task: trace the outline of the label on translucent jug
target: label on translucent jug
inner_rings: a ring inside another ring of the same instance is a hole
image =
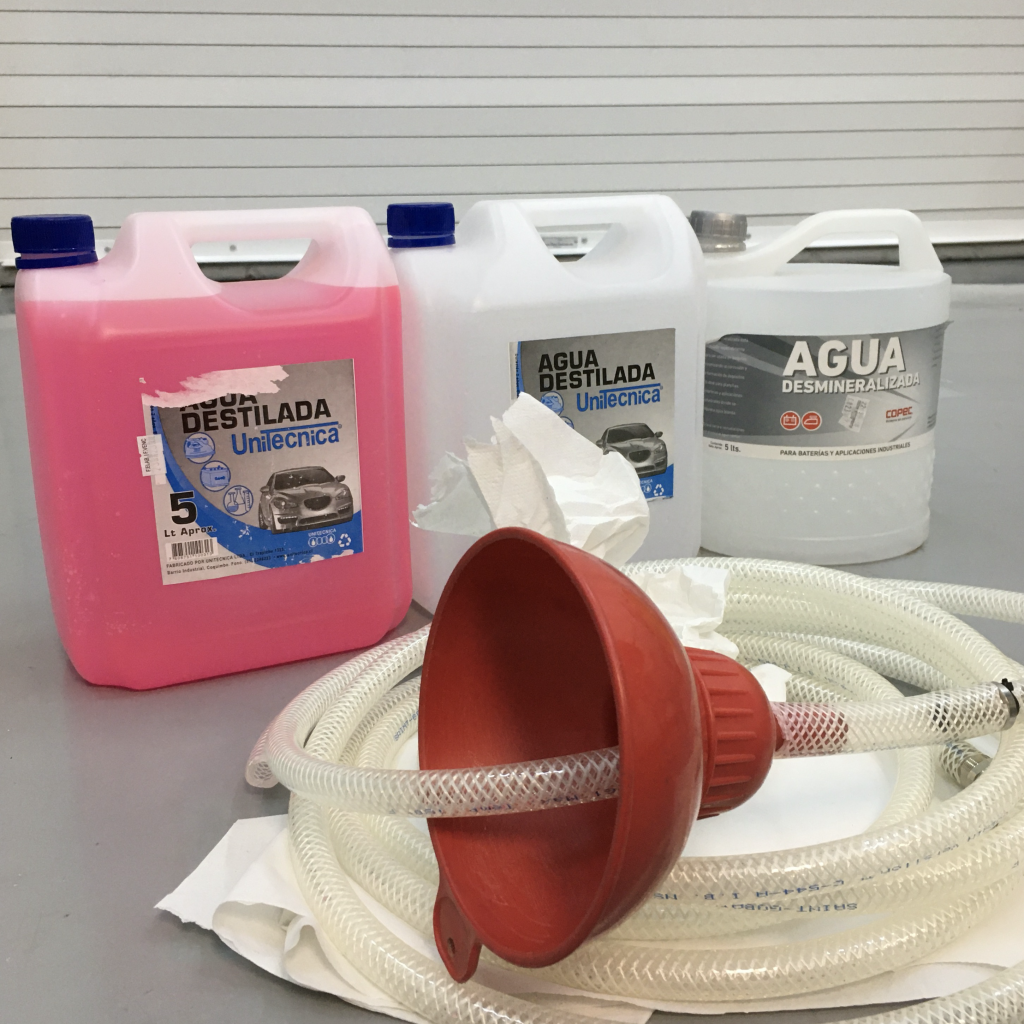
[[[707,345],[705,369],[704,436],[706,449],[755,457],[785,460],[872,458],[920,447],[931,442],[936,419],[945,324],[923,329],[873,335],[822,337],[791,337],[731,334]]]
[[[214,372],[182,381],[183,391],[142,396],[146,433],[137,440],[143,475],[151,477],[156,521],[156,541],[165,585],[221,577],[350,555],[363,549],[353,361],[349,359]]]
[[[569,425],[607,452],[619,451],[636,470],[645,496],[649,499],[673,497],[673,437],[675,353],[675,329],[662,329],[562,338],[521,341],[512,345],[514,393],[527,392],[554,411]]]

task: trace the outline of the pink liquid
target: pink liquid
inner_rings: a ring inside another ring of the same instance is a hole
[[[95,302],[19,301],[17,315],[34,482],[48,583],[59,635],[77,671],[90,683],[146,689],[367,646],[403,619],[411,596],[402,397],[398,287],[348,288],[285,280],[231,284],[220,295],[184,299]],[[177,392],[183,379],[210,371],[351,358],[354,362],[364,549],[354,556],[174,585],[162,584],[150,480],[141,474],[135,438],[143,433],[141,393]]]

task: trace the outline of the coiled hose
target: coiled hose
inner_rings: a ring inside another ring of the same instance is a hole
[[[854,982],[918,961],[982,919],[1018,884],[1024,837],[1024,730],[1016,726],[1004,732],[992,763],[968,743],[901,750],[896,788],[881,818],[864,835],[792,850],[725,857],[681,857],[651,900],[615,929],[538,974],[553,982],[604,996],[673,1001],[751,1000],[800,994]],[[464,1020],[478,1024],[582,1024],[593,1019],[545,1008],[472,982],[457,984],[439,964],[408,948],[367,911],[348,882],[349,876],[389,909],[429,936],[438,873],[428,838],[401,816],[468,813],[495,806],[502,812],[555,804],[566,797],[602,799],[614,785],[618,763],[614,749],[518,766],[412,773],[383,768],[415,727],[418,681],[410,677],[422,662],[426,629],[368,651],[329,674],[297,697],[266,730],[250,757],[246,779],[264,787],[279,780],[291,789],[290,826],[293,859],[300,887],[326,935],[359,971],[401,1003],[438,1024]],[[951,612],[1024,623],[1024,595],[982,589],[863,578],[831,569],[752,559],[701,558],[626,566],[627,575],[693,565],[727,568],[732,575],[721,632],[737,643],[744,662],[771,661],[794,673],[789,698],[841,709],[845,702],[894,702],[897,741],[941,742],[935,711],[902,713],[908,703],[884,675],[927,690],[964,691],[995,680],[1022,678],[1024,670]],[[859,1021],[923,1024],[958,1021],[992,1024],[1024,1020],[1024,964],[960,993]],[[851,921],[846,931],[782,945],[723,945],[722,938],[813,911],[825,911]],[[877,708],[857,718],[860,748],[884,746],[885,721]],[[931,810],[939,748],[946,773],[968,787]],[[964,706],[942,697],[946,710]]]

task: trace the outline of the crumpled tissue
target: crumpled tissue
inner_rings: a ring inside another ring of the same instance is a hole
[[[738,646],[716,631],[723,619],[730,575],[728,570],[704,566],[676,566],[665,571],[630,572],[630,577],[660,609],[684,646],[713,650],[735,659],[738,655]]]
[[[634,468],[617,452],[604,453],[531,395],[522,393],[500,419],[492,418],[494,436],[489,444],[466,439],[466,460],[448,452],[432,473],[432,501],[413,512],[413,520],[419,528],[469,536],[481,536],[497,527],[521,526],[583,549],[619,568],[640,548],[649,528],[649,508]],[[684,645],[714,650],[734,658],[738,653],[736,646],[714,630],[722,621],[729,578],[728,570],[687,565],[662,571],[630,572],[631,578],[659,607]]]
[[[621,567],[638,549],[649,531],[649,509],[635,471],[620,453],[604,452],[530,395],[522,392],[500,419],[492,418],[493,437],[490,444],[466,439],[466,460],[448,453],[432,474],[432,501],[413,511],[413,522],[422,529],[479,537],[497,527],[517,526],[532,529],[550,538],[567,542]]]

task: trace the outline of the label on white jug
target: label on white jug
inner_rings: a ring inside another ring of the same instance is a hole
[[[643,493],[648,499],[673,497],[673,433],[675,370],[675,329],[663,329],[523,341],[512,345],[514,393],[528,392],[559,415],[565,422],[607,452],[616,451],[623,455],[637,472]]]
[[[142,396],[146,434],[137,440],[144,475],[151,476],[160,564],[164,585],[203,580],[351,555],[363,550],[353,361],[352,359],[212,372],[182,382],[183,391]]]
[[[943,341],[946,325],[877,335],[806,337],[731,334],[706,345],[704,427],[705,447],[710,450],[778,460],[874,458],[919,447],[931,441],[936,420]]]

